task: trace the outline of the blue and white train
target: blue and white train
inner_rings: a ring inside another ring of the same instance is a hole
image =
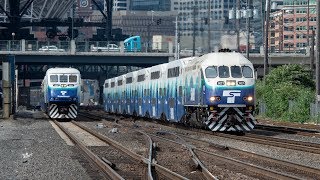
[[[250,131],[255,127],[256,121],[253,115],[255,106],[254,102],[255,84],[255,78],[253,64],[241,54],[234,52],[219,52],[204,55],[200,57],[193,57],[181,59],[132,72],[121,76],[106,80],[104,86],[104,110],[110,113],[123,114],[185,124],[191,126],[207,127],[213,131]]]
[[[59,119],[59,118],[68,119],[75,119],[77,116],[78,109],[80,101],[81,85],[81,76],[79,70],[72,68],[51,68],[48,69],[44,78],[42,82],[42,90],[43,98],[42,109],[47,113],[50,118]]]

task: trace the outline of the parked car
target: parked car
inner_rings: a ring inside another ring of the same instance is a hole
[[[109,44],[105,47],[94,47],[94,45],[91,49],[92,52],[120,52],[120,47],[119,49],[118,45],[114,44]]]
[[[44,51],[59,52],[65,52],[65,50],[64,49],[60,49],[56,46],[52,46],[54,45],[50,46],[43,46],[38,50],[40,51]]]

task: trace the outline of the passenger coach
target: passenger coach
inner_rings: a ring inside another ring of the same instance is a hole
[[[234,52],[219,52],[204,55],[200,57],[194,57],[181,59],[132,72],[125,75],[105,80],[105,87],[105,97],[111,97],[105,103],[106,111],[111,113],[122,114],[144,117],[185,124],[189,126],[207,127],[213,131],[249,131],[253,129],[256,123],[253,116],[254,110],[254,92],[255,83],[253,67],[252,63],[241,54]],[[114,106],[113,102],[118,102],[122,112],[110,107]],[[106,86],[111,82],[115,82],[114,86]],[[122,80],[114,80],[119,78]]]

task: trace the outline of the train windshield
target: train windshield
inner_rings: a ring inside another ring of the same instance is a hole
[[[60,82],[68,82],[68,75],[60,75],[59,78],[60,78]]]
[[[247,78],[253,78],[253,70],[248,66],[242,66],[242,72],[244,77]]]
[[[78,79],[77,75],[68,75],[62,74],[64,75],[50,75],[50,82],[53,83],[59,83],[57,82],[64,83],[76,83]]]
[[[241,69],[239,66],[231,66],[231,76],[234,78],[242,78],[242,74]]]
[[[210,66],[205,69],[205,74],[206,78],[216,78],[218,76],[217,67],[215,66]]]
[[[50,75],[50,82],[58,82],[58,75]]]
[[[73,83],[77,82],[77,76],[75,75],[69,75],[69,82]]]
[[[229,68],[228,66],[219,66],[218,71],[219,69],[219,77],[222,78],[229,78],[230,77]]]

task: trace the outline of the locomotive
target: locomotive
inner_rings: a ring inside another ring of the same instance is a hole
[[[213,131],[250,131],[255,127],[256,121],[253,115],[255,106],[255,78],[253,64],[240,53],[234,52],[218,52],[203,55],[199,57],[193,57],[185,58],[143,69],[106,80],[104,86],[104,110],[110,113],[123,114],[148,118],[177,123],[182,123],[189,126],[205,127]]]
[[[43,102],[41,104],[43,110],[47,113],[50,118],[59,119],[59,118],[74,119],[77,117],[78,109],[80,100],[81,86],[81,76],[79,70],[72,68],[51,68],[46,71],[46,74],[42,82],[41,89],[42,94],[43,98]]]

